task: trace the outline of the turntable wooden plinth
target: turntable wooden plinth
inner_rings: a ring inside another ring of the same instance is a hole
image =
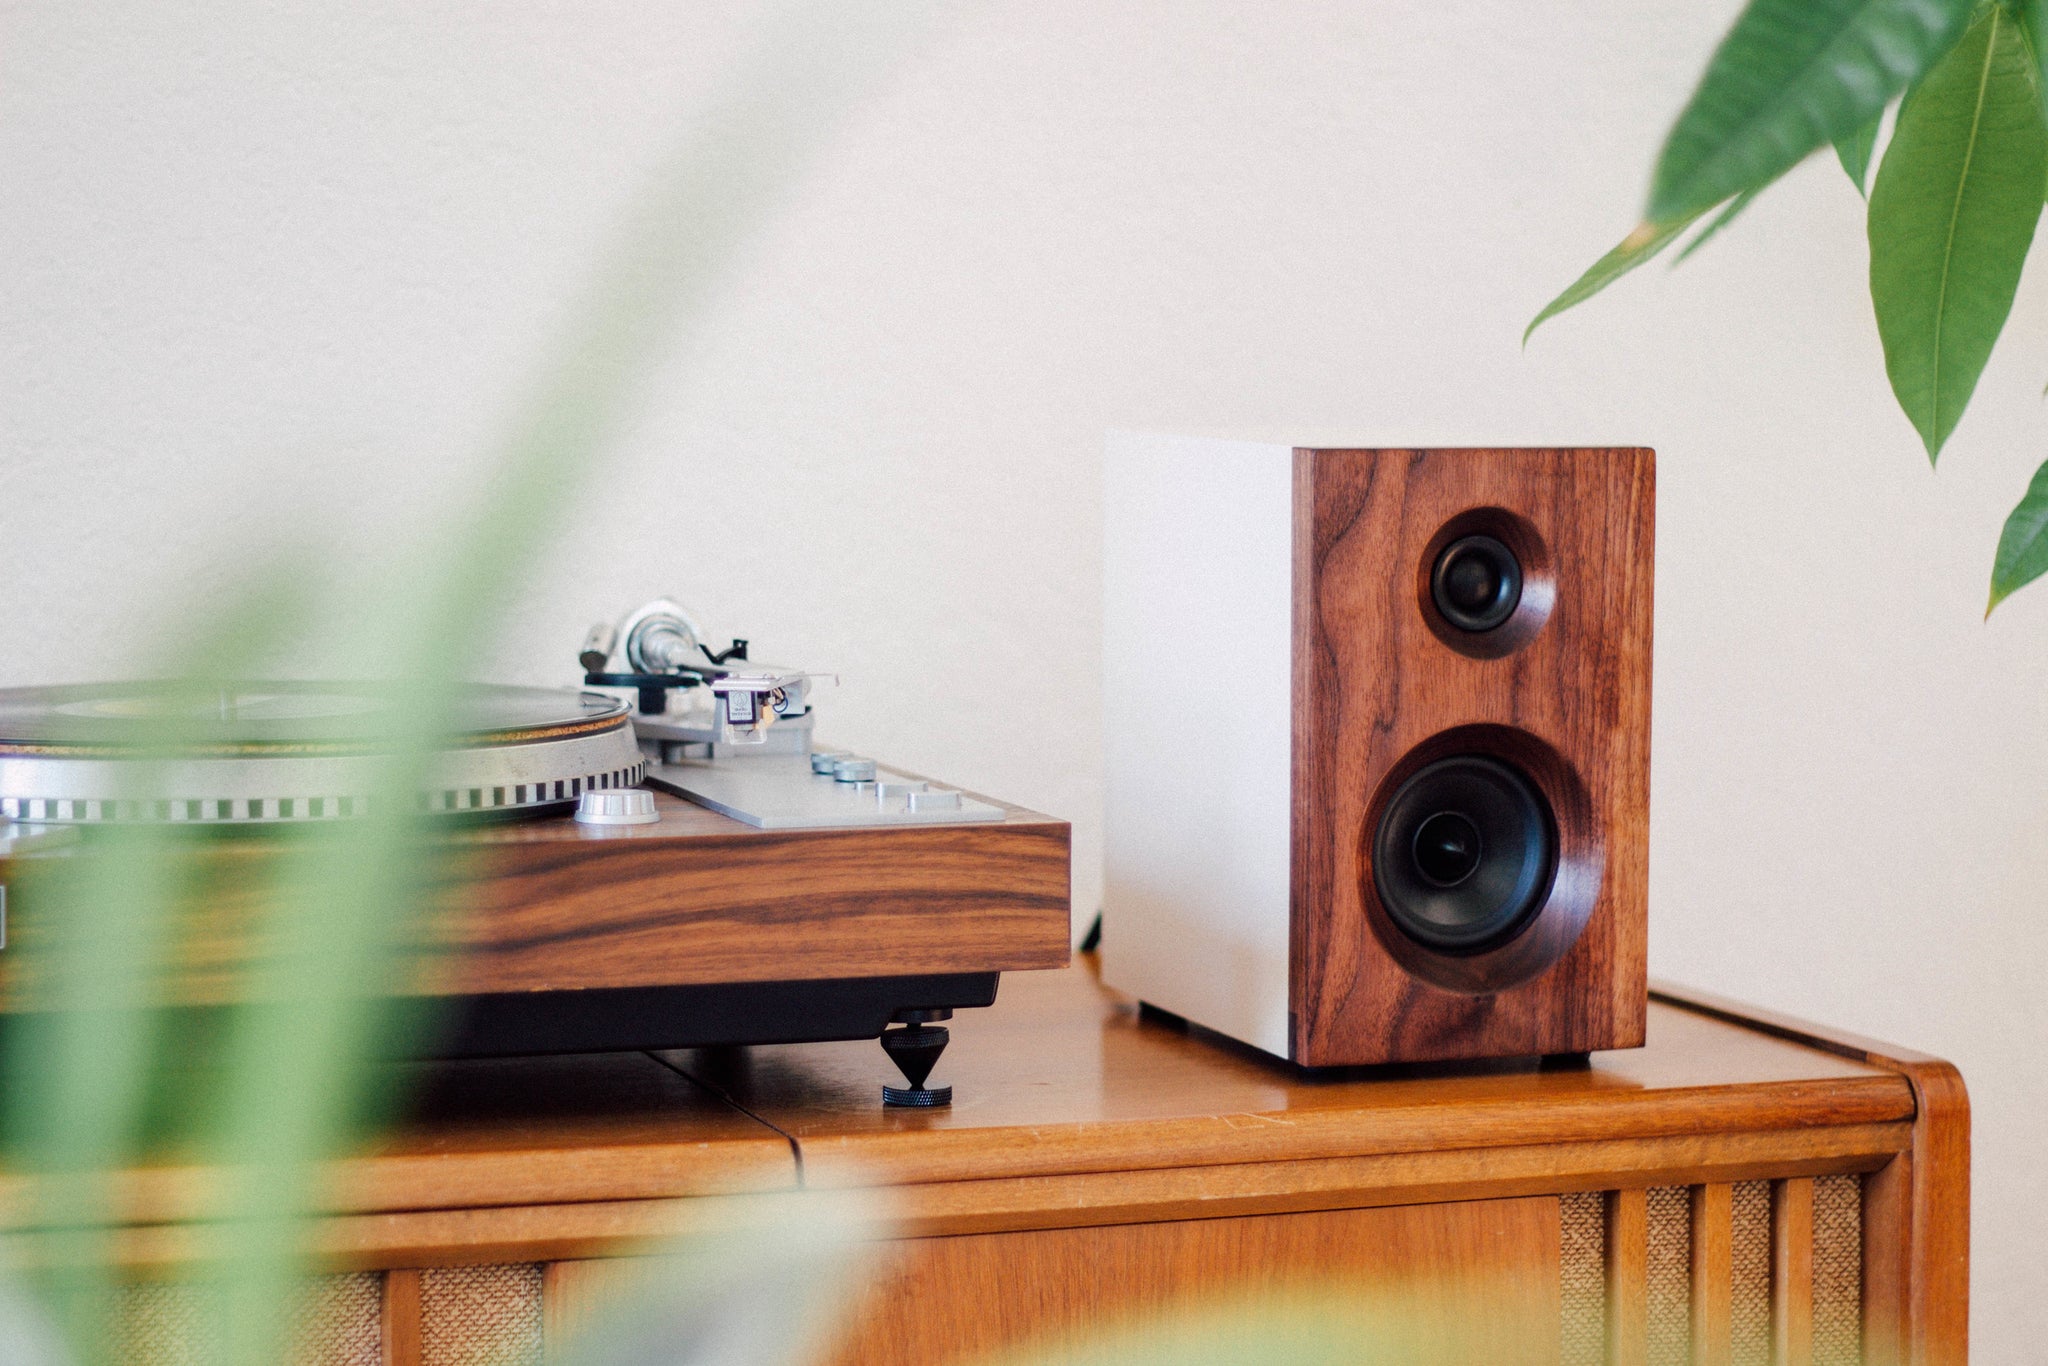
[[[430,910],[415,927],[408,953],[411,969],[392,982],[394,992],[460,996],[996,972],[1062,966],[1069,953],[1069,827],[1065,822],[1014,807],[1001,822],[778,832],[760,830],[665,794],[657,794],[658,824],[594,828],[561,818],[448,830]],[[196,836],[177,855],[205,863],[165,998],[190,1005],[231,1002],[263,921],[265,873],[278,848],[277,836]],[[39,917],[39,889],[93,851],[89,830],[70,842],[0,858],[0,884],[8,887],[6,946],[0,953],[0,1009],[33,1005],[36,984],[26,979],[38,939],[54,929]]]
[[[563,820],[467,831],[447,885],[448,914],[432,940],[436,979],[466,993],[1021,970],[1063,966],[1069,955],[1069,825],[1016,807],[1005,822],[793,831],[763,831],[668,795],[656,794],[659,824],[596,829]]]

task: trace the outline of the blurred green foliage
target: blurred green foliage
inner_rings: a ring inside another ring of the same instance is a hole
[[[170,1008],[161,988],[181,950],[182,911],[206,893],[188,831],[142,826],[92,830],[37,905],[40,922],[59,929],[9,954],[11,975],[37,983],[37,1011],[11,1018],[0,1042],[0,1142],[23,1201],[9,1245],[14,1267],[72,1363],[105,1362],[121,1286],[122,1170],[163,1162],[206,1169],[203,1207],[190,1222],[218,1359],[226,1366],[280,1361],[295,1287],[307,1271],[306,1220],[320,1208],[320,1164],[358,1145],[388,1098],[377,1063],[397,1042],[432,1026],[386,988],[434,872],[435,847],[411,803],[436,745],[452,732],[468,662],[481,656],[535,546],[548,544],[593,478],[599,456],[631,409],[640,381],[707,304],[732,261],[824,136],[923,21],[918,7],[796,5],[766,14],[754,58],[735,69],[722,98],[692,113],[688,135],[626,217],[618,241],[544,353],[521,408],[507,423],[457,524],[416,538],[428,552],[390,555],[378,581],[354,586],[364,610],[339,621],[316,610],[317,543],[253,570],[240,600],[197,605],[170,629],[150,672],[182,683],[201,709],[223,680],[253,678],[316,639],[337,640],[360,676],[394,679],[386,749],[368,818],[273,835],[239,1004],[200,1013]],[[161,717],[163,750],[179,747],[179,707]]]

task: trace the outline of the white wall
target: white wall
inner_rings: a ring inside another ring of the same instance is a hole
[[[1997,527],[2048,444],[2044,288],[2033,279],[1937,478],[1887,394],[1866,295],[1859,201],[1830,159],[1805,166],[1681,271],[1655,266],[1519,347],[1522,323],[1631,223],[1658,140],[1735,7],[1593,2],[989,3],[952,9],[830,141],[701,328],[671,352],[567,535],[543,555],[487,673],[559,682],[585,625],[653,590],[674,591],[772,656],[844,673],[824,715],[835,738],[1074,819],[1082,916],[1097,886],[1098,443],[1111,425],[1394,442],[1648,442],[1661,451],[1652,967],[1660,974],[1927,1048],[1962,1064],[1976,1104],[1976,1336],[1984,1361],[2023,1360],[2048,1329],[2045,1182],[2032,1126],[2048,1100],[2040,976],[2048,950],[2048,586],[1978,622]],[[603,0],[356,3],[308,13],[13,0],[0,23],[0,684],[92,677],[132,668],[172,604],[221,592],[261,546],[313,527],[333,544],[300,572],[348,578],[390,545],[431,537],[620,209],[743,52],[754,9]]]

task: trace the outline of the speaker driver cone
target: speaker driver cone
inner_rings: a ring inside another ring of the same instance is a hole
[[[1404,782],[1386,806],[1373,839],[1373,875],[1381,904],[1400,931],[1429,948],[1452,952],[1477,952],[1514,935],[1548,896],[1557,861],[1555,820],[1539,789],[1516,768],[1490,756],[1471,754],[1448,757],[1427,765]]]
[[[1438,611],[1452,626],[1464,632],[1481,633],[1498,628],[1512,616],[1521,598],[1523,579],[1520,561],[1505,543],[1490,535],[1467,535],[1451,543],[1440,554],[1431,572],[1431,593]]]

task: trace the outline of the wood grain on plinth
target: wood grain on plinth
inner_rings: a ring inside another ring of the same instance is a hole
[[[1653,454],[1636,448],[1536,450],[1297,450],[1295,464],[1293,886],[1292,988],[1295,1060],[1309,1066],[1575,1052],[1640,1045],[1644,1030]],[[1556,814],[1561,857],[1551,898],[1526,930],[1499,947],[1462,957],[1426,954],[1389,922],[1373,888],[1370,855],[1375,810],[1432,746],[1497,752],[1537,779]],[[1525,570],[1523,621],[1501,626],[1504,653],[1478,648],[1433,620],[1422,584],[1439,541],[1476,515],[1517,548]]]
[[[1062,966],[1070,953],[1068,824],[1013,807],[1003,822],[811,831],[763,831],[666,794],[656,794],[659,824],[594,828],[563,818],[449,830],[421,853],[431,886],[390,979],[391,994],[472,994],[1021,970]],[[251,962],[262,956],[280,856],[292,835],[264,834],[181,838],[165,849],[171,885],[188,887],[158,998],[185,1004],[218,1004],[242,999]],[[0,955],[0,1011],[34,1008],[44,948],[67,927],[49,923],[41,908],[62,901],[64,881],[87,876],[96,845],[89,839],[0,862],[0,882],[10,886],[6,952]]]
[[[999,822],[795,831],[761,831],[675,798],[657,795],[662,824],[597,830],[561,821],[471,835],[445,874],[453,912],[442,920],[428,948],[439,960],[434,979],[449,991],[488,992],[1022,970],[1064,966],[1069,953],[1069,826],[1022,810]]]

